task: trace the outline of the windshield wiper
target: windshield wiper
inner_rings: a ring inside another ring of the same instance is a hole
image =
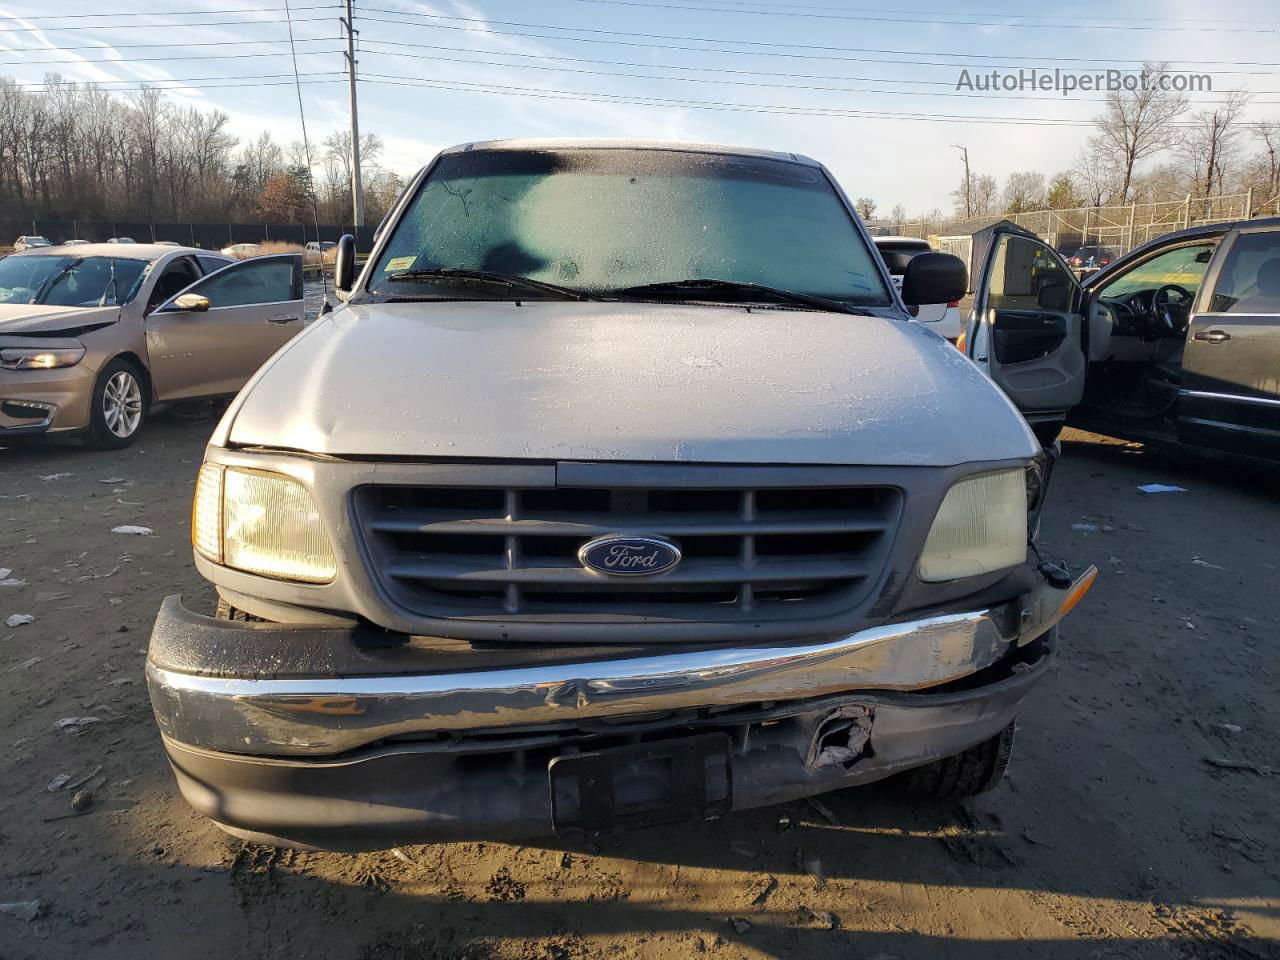
[[[683,280],[659,282],[635,286],[612,291],[615,295],[648,297],[670,292],[677,294],[691,292],[728,293],[749,294],[756,298],[756,303],[762,299],[808,306],[827,311],[864,315],[871,315],[866,311],[837,300],[744,281],[735,281],[713,278],[696,278]]]
[[[63,266],[55,273],[50,274],[41,284],[30,302],[34,304],[41,304],[43,299],[62,278],[76,267],[79,261],[72,260]]]
[[[581,300],[595,299],[580,291],[526,277],[493,271],[446,267],[408,270],[388,275],[386,280],[398,282],[431,281],[438,280],[489,283],[540,291],[568,299]]]

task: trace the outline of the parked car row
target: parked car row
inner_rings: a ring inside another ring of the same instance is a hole
[[[71,239],[55,244],[46,237],[38,235],[22,235],[17,238],[13,245],[13,252],[22,252],[26,250],[52,246],[83,246],[94,242],[86,239]],[[103,242],[110,244],[134,244],[138,242],[131,237],[113,237]],[[174,246],[180,246],[176,241],[163,241],[158,241],[153,245]]]
[[[52,246],[83,246],[94,242],[86,239],[71,239],[55,244],[46,237],[37,235],[21,235],[13,243],[13,252],[22,252],[29,249]],[[240,258],[257,255],[262,245],[257,243],[237,243],[221,248],[220,252],[225,255]],[[327,241],[305,243],[304,250],[308,257],[322,257],[331,259],[337,246],[336,242]],[[135,244],[139,242],[130,237],[113,237],[103,242],[110,244]],[[154,241],[153,246],[183,246],[176,241],[166,240]]]

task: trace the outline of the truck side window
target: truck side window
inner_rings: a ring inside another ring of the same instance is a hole
[[[1214,289],[1210,311],[1215,313],[1270,314],[1280,313],[1280,232],[1243,233],[1232,246]]]

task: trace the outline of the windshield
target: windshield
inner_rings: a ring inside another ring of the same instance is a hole
[[[104,257],[12,256],[0,260],[0,303],[13,303],[70,306],[98,306],[106,292],[106,304],[124,304],[132,299],[148,261],[141,260]],[[110,293],[113,262],[115,277],[114,297]]]
[[[527,297],[537,292],[460,284],[421,276],[390,279],[396,274],[444,268],[492,272],[530,278],[595,295],[606,295],[646,285],[710,279],[756,284],[863,306],[887,306],[892,302],[871,253],[829,180],[820,169],[796,163],[749,157],[656,150],[568,150],[551,152],[483,151],[447,155],[438,162],[391,237],[372,276],[372,292],[420,295]]]

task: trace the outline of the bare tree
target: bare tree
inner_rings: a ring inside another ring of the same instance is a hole
[[[1002,198],[1004,213],[1018,213],[1044,209],[1046,194],[1045,178],[1043,174],[1033,171],[1011,173],[1007,179]]]
[[[340,165],[345,181],[350,185],[353,171],[352,144],[350,130],[344,129],[331,133],[323,142],[325,156]],[[361,135],[360,148],[362,175],[366,169],[375,166],[382,153],[384,146],[382,139],[376,134]]]
[[[1100,134],[1090,138],[1081,149],[1077,157],[1074,170],[1076,182],[1083,194],[1082,198],[1087,205],[1096,207],[1101,206],[1110,200],[1118,182],[1118,173],[1109,151],[1108,145]]]
[[[967,181],[962,176],[959,186],[950,193],[955,203],[956,217],[961,218],[985,216],[991,214],[998,188],[998,184],[994,177],[988,174],[978,174],[970,171]]]
[[[994,176],[987,174],[973,176],[971,188],[971,203],[974,216],[978,217],[987,216],[993,213],[998,189],[998,184]]]
[[[1254,136],[1263,145],[1263,154],[1254,160],[1255,172],[1254,178],[1263,193],[1262,204],[1274,201],[1280,196],[1280,121],[1267,121],[1255,125]],[[0,132],[4,126],[0,121]]]
[[[1146,203],[1180,201],[1184,199],[1187,193],[1188,173],[1182,166],[1175,164],[1162,164],[1141,174],[1136,174],[1131,185],[1130,196],[1132,203]]]
[[[1212,109],[1199,110],[1191,117],[1191,125],[1179,139],[1179,152],[1189,171],[1193,195],[1206,197],[1216,192],[1225,192],[1226,171],[1238,153],[1241,128],[1238,122],[1249,100],[1249,96],[1243,91],[1233,91]]]
[[[893,208],[890,214],[890,219],[893,224],[900,224],[907,221],[907,210],[903,204],[897,203]]]
[[[854,204],[855,210],[864,221],[871,219],[874,215],[877,207],[877,203],[874,199],[867,197],[858,197]]]
[[[1173,123],[1186,111],[1187,99],[1170,88],[1167,82],[1168,62],[1148,62],[1143,64],[1142,81],[1134,90],[1119,90],[1108,93],[1104,113],[1094,120],[1100,141],[1106,145],[1120,174],[1118,202],[1127,202],[1136,164],[1175,142]]]
[[[379,221],[389,210],[399,196],[405,185],[401,177],[393,172],[380,168],[374,168],[373,173],[365,184],[366,212],[371,222]]]

